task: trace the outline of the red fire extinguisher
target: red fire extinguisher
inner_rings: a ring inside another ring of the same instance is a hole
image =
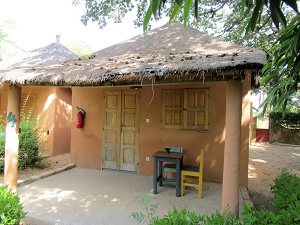
[[[77,107],[78,111],[76,121],[76,127],[79,128],[83,128],[85,115],[87,113],[81,108]]]

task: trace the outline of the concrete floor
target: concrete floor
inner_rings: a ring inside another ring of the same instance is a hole
[[[28,211],[26,222],[32,225],[128,225],[137,224],[130,216],[132,212],[146,212],[141,203],[142,198],[152,191],[152,177],[133,174],[129,173],[103,170],[104,171],[78,168],[75,168],[70,170],[35,182],[20,188],[18,192],[23,203],[26,211]],[[210,214],[221,208],[221,195],[222,185],[213,183],[204,183],[204,195],[202,199],[197,199],[197,191],[194,189],[188,189],[184,197],[175,197],[175,187],[171,186],[158,188],[159,193],[151,198],[151,203],[158,203],[159,208],[158,215],[164,215],[175,206],[178,209],[187,208],[200,214]]]

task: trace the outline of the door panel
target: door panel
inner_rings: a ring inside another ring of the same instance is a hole
[[[138,92],[134,91],[122,91],[122,112],[121,137],[120,166],[120,170],[136,171],[138,159],[137,160],[138,152],[138,119],[139,115],[138,110]]]
[[[138,92],[134,91],[110,91],[105,93],[105,114],[103,132],[103,140],[102,167],[104,168],[117,169],[131,171],[137,171],[138,153],[138,129],[139,107],[138,105],[139,101]]]
[[[105,108],[105,118],[103,130],[103,137],[102,160],[102,168],[117,169],[119,164],[118,160],[120,140],[120,124],[121,112],[120,114],[121,106],[121,96],[119,91],[106,92],[104,98]]]

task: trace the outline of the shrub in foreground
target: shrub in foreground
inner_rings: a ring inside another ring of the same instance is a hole
[[[42,158],[40,152],[44,145],[44,141],[41,141],[40,134],[34,119],[30,119],[28,120],[21,121],[20,126],[21,131],[19,135],[19,158],[18,165],[19,169],[24,169],[28,167],[41,166],[41,162]],[[5,132],[4,134],[5,129],[3,124],[0,124],[0,172],[3,172],[4,167],[5,145]]]
[[[11,189],[6,186],[0,186],[0,225],[18,225],[21,220],[25,218],[25,214],[23,210],[23,206],[19,199],[19,198],[16,194],[11,191]]]
[[[244,220],[245,224],[266,225],[300,225],[300,179],[297,175],[293,174],[287,170],[283,170],[279,176],[275,179],[274,186],[271,187],[271,189],[274,194],[274,205],[273,203],[274,212],[268,211],[267,210],[259,211],[255,210],[254,207],[248,209],[248,212],[246,209],[246,215]]]
[[[274,208],[276,212],[278,212],[282,210],[287,210],[300,204],[300,178],[296,175],[291,173],[287,170],[283,170],[281,174],[275,180],[275,185],[271,187],[271,189],[274,194]]]

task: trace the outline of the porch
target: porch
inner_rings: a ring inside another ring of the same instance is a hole
[[[132,212],[142,212],[146,214],[145,210],[141,203],[142,198],[152,190],[152,176],[138,175],[131,173],[102,170],[76,168],[41,180],[40,180],[18,189],[19,196],[24,205],[25,209],[28,213],[26,222],[33,225],[39,224],[50,225],[62,225],[67,224],[86,225],[93,224],[118,225],[135,224],[134,220],[130,216]],[[159,187],[157,195],[153,195],[151,203],[158,203],[159,208],[157,212],[160,216],[165,214],[175,206],[178,209],[187,208],[199,214],[209,214],[213,213],[217,210],[221,210],[222,195],[222,185],[220,184],[206,182],[204,185],[204,195],[202,199],[197,199],[197,191],[194,189],[187,190],[184,197],[175,197],[175,187],[171,186]],[[240,194],[240,202],[243,202]]]

